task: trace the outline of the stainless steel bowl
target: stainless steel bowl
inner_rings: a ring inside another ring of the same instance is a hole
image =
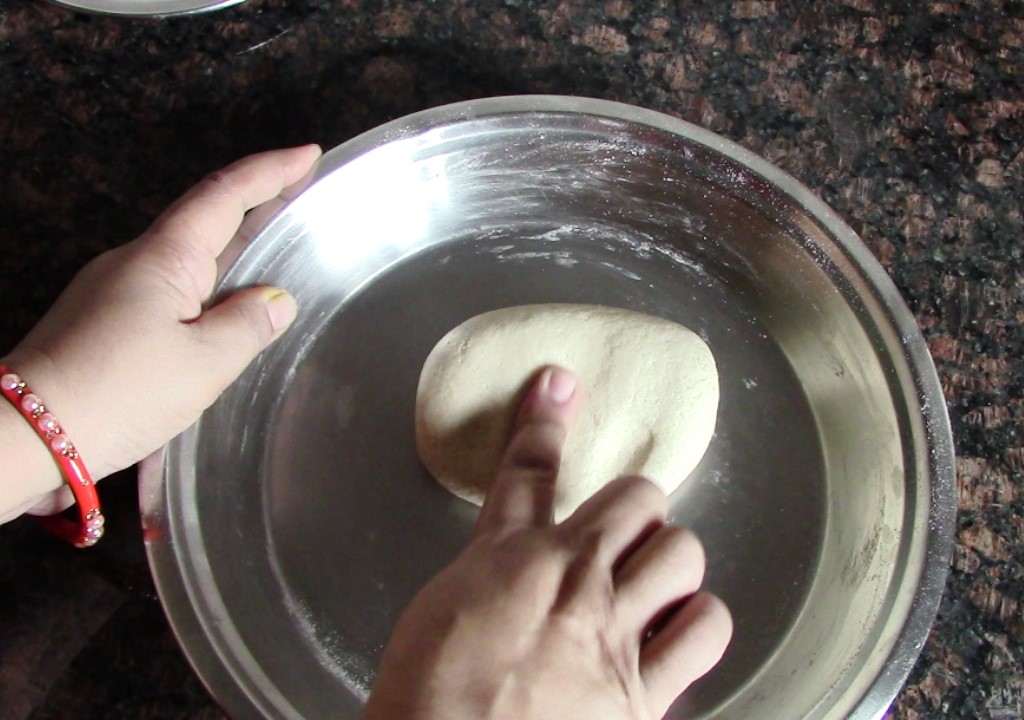
[[[225,708],[236,718],[357,717],[393,622],[417,588],[453,557],[469,535],[476,510],[439,487],[416,461],[412,410],[420,367],[436,339],[468,317],[497,307],[550,301],[608,304],[666,316],[704,335],[719,362],[722,392],[717,432],[705,460],[673,498],[673,520],[696,529],[709,549],[709,584],[735,612],[736,637],[723,663],[672,709],[671,718],[879,718],[899,690],[924,641],[943,589],[954,518],[952,441],[939,384],[920,332],[890,280],[851,230],[808,190],[773,166],[719,136],[664,115],[614,103],[562,97],[519,97],[476,101],[430,110],[380,127],[326,154],[309,188],[268,223],[225,276],[223,289],[268,282],[290,288],[303,308],[293,329],[254,363],[199,422],[144,467],[143,506],[151,564],[168,614],[192,663]]]

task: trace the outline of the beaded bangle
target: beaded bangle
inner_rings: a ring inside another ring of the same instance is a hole
[[[39,518],[40,522],[54,534],[81,548],[93,546],[103,536],[105,519],[101,513],[99,499],[92,479],[74,446],[52,413],[48,412],[41,398],[33,393],[24,380],[5,365],[0,365],[0,392],[22,415],[45,444],[55,459],[65,480],[70,487],[78,506],[80,521],[76,522],[60,515]]]

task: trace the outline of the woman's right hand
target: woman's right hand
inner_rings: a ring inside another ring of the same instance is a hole
[[[636,477],[614,480],[560,525],[552,524],[552,504],[563,442],[581,401],[573,375],[559,368],[547,368],[538,376],[523,401],[499,471],[468,547],[418,594],[402,616],[385,651],[367,709],[367,720],[454,720],[490,718],[525,720],[650,720],[663,717],[675,698],[719,661],[732,635],[731,616],[720,599],[700,590],[705,564],[702,546],[691,532],[666,524],[667,498],[654,484]]]

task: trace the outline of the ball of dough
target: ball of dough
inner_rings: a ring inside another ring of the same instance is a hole
[[[626,475],[644,475],[669,494],[680,486],[702,458],[714,434],[719,397],[718,372],[710,349],[697,334],[671,321],[621,309],[588,305],[551,304],[509,307],[470,318],[444,336],[428,356],[419,381],[416,406],[416,436],[419,455],[432,475],[455,495],[482,505],[510,431],[510,424],[525,386],[541,367],[552,363],[576,372],[583,397],[579,416],[568,434],[556,487],[555,520],[563,519],[610,480]]]

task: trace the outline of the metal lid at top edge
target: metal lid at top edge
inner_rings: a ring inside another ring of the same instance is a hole
[[[245,0],[49,0],[54,4],[68,9],[104,15],[134,17],[161,17],[196,14],[220,9],[239,4]]]

